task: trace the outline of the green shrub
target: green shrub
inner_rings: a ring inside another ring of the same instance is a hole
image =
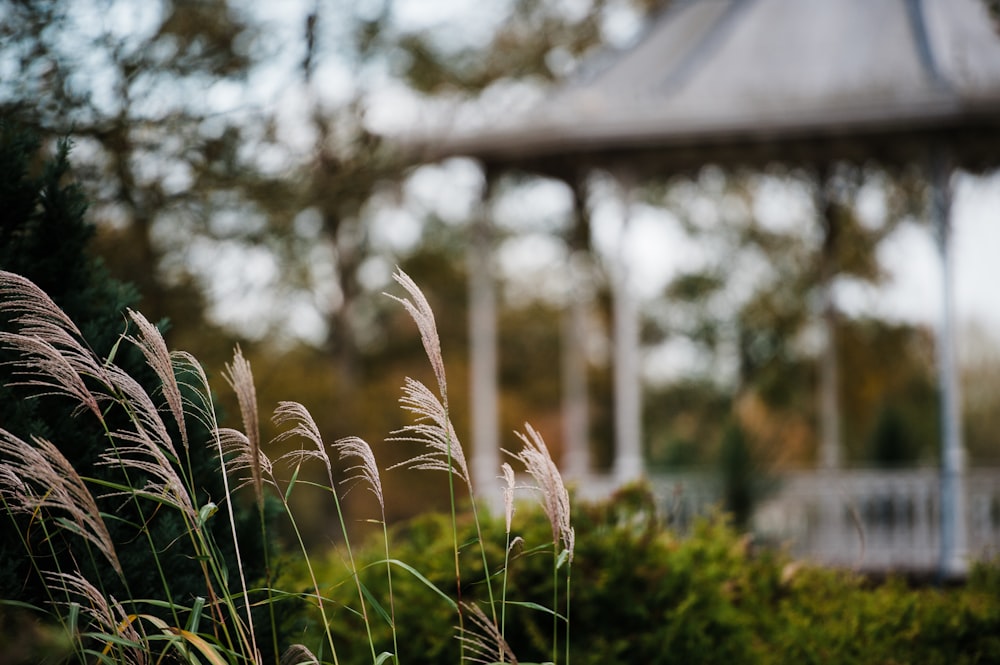
[[[580,664],[639,662],[774,664],[824,663],[851,664],[1000,663],[1000,568],[980,565],[966,584],[957,587],[911,586],[900,577],[878,582],[853,573],[805,565],[779,552],[758,549],[721,514],[698,522],[690,534],[680,537],[662,526],[651,495],[641,486],[624,488],[606,502],[573,505],[576,538],[571,609],[572,628],[570,662]],[[412,647],[406,661],[418,665],[457,661],[457,644],[443,637],[454,625],[454,616],[445,603],[418,580],[395,577],[396,625],[400,641]],[[449,578],[450,521],[443,515],[425,515],[390,531],[394,554],[445,589]],[[551,537],[529,502],[517,508],[525,549],[508,567],[512,597],[551,606],[550,554],[536,548]],[[518,605],[508,614],[507,637],[520,646],[521,660],[544,661],[549,637],[546,613]],[[364,583],[376,598],[386,598],[385,582],[373,571],[383,556],[378,548],[361,550],[358,561]],[[318,564],[319,576],[330,581],[332,597],[348,604],[350,595],[337,553]],[[463,598],[482,598],[484,575],[476,556],[463,556]],[[483,536],[492,555],[503,551],[505,522],[500,517],[481,516]],[[345,637],[358,629],[356,618],[345,610],[333,622]],[[342,663],[366,662],[362,648],[344,651]],[[471,524],[461,523],[460,537],[470,549],[476,537]],[[376,627],[375,641],[389,639],[385,624]]]

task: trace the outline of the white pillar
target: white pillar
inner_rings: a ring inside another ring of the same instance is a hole
[[[586,334],[588,323],[588,311],[593,298],[594,260],[591,250],[590,219],[585,171],[565,180],[572,194],[571,228],[566,238],[568,253],[568,285],[567,302],[562,314],[561,347],[561,380],[563,452],[561,461],[564,476],[570,479],[585,480],[591,471],[588,366],[586,348]]]
[[[941,545],[940,574],[945,577],[962,576],[968,572],[968,555],[965,484],[966,458],[962,437],[959,383],[955,344],[954,263],[951,242],[951,169],[942,154],[935,154],[932,163],[932,194],[931,211],[941,263],[941,281],[942,308],[937,343],[937,357],[941,412],[942,455],[941,462]]]
[[[823,245],[820,252],[821,270],[820,296],[821,300],[820,322],[822,330],[822,345],[819,369],[819,414],[820,446],[818,460],[820,470],[830,472],[838,469],[842,466],[839,387],[839,373],[836,332],[837,312],[833,286],[836,269],[834,264],[837,248],[832,244],[837,232],[832,226],[836,221],[831,217],[829,184],[825,170],[817,175],[815,206],[818,220],[823,230]]]
[[[494,273],[492,222],[489,211],[490,184],[488,174],[478,215],[471,225],[467,257],[469,294],[470,391],[472,443],[471,471],[473,484],[478,496],[494,506],[500,501],[498,476],[500,472],[498,424],[497,318]]]
[[[584,479],[590,471],[589,434],[589,400],[585,341],[591,280],[590,257],[586,250],[571,248],[569,260],[569,301],[563,314],[561,336],[562,346],[561,369],[563,445],[563,472],[568,479]]]
[[[836,347],[836,313],[831,282],[821,285],[823,301],[822,324],[824,331],[820,370],[820,419],[821,441],[819,465],[823,471],[835,471],[841,467],[841,449],[838,354]]]
[[[621,188],[623,215],[617,254],[613,260],[612,273],[614,381],[615,411],[615,456],[613,472],[616,482],[625,482],[640,479],[644,474],[644,465],[641,446],[641,414],[642,408],[641,381],[639,368],[640,340],[639,313],[631,282],[631,263],[627,250],[627,245],[633,186],[628,178],[619,178],[618,183]]]

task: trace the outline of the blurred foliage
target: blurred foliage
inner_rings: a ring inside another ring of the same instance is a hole
[[[309,405],[328,441],[351,433],[378,442],[401,423],[393,407],[403,375],[425,373],[414,331],[390,312],[382,291],[393,263],[401,265],[424,287],[438,312],[460,435],[468,431],[466,290],[468,219],[445,221],[408,191],[412,170],[396,147],[370,129],[379,94],[398,86],[429,107],[432,121],[450,116],[462,101],[500,110],[497,100],[532,98],[553,82],[578,73],[593,56],[622,45],[613,24],[640,24],[669,5],[668,0],[587,0],[573,3],[513,0],[503,13],[485,4],[469,31],[448,24],[404,25],[393,2],[318,2],[276,18],[267,5],[246,0],[52,0],[4,5],[0,30],[0,116],[20,119],[46,141],[68,135],[78,144],[76,178],[92,203],[87,214],[98,230],[93,245],[117,280],[137,285],[140,309],[152,320],[170,321],[165,334],[172,347],[192,352],[212,371],[229,359],[233,343],[240,342],[262,380],[259,393],[264,416],[282,398]],[[644,345],[683,338],[704,354],[696,376],[648,388],[644,405],[647,455],[652,467],[718,466],[725,421],[740,418],[752,460],[764,467],[812,463],[817,419],[815,326],[818,290],[824,276],[870,284],[883,279],[878,244],[915,213],[924,194],[913,172],[886,173],[869,166],[837,166],[822,174],[775,169],[762,174],[724,173],[710,166],[689,180],[643,184],[645,202],[670,211],[688,235],[705,246],[721,244],[718,261],[683,274],[645,309]],[[895,413],[906,423],[905,460],[922,462],[933,456],[933,420],[923,343],[926,334],[837,315],[847,461],[866,464],[881,458],[886,435],[875,433],[883,411]],[[540,299],[530,303],[500,302],[501,433],[534,421],[560,454],[559,304]],[[571,262],[586,255],[597,348],[611,337],[610,295],[587,209],[577,218],[544,223]],[[598,470],[612,465],[613,413],[611,366],[605,350],[589,357],[590,452]],[[795,225],[769,226],[758,208],[769,178],[788,184],[809,202]],[[997,458],[992,444],[997,397],[966,411],[972,459]],[[873,187],[882,191],[885,214],[872,221],[860,213]],[[293,331],[304,308],[312,316],[315,335],[306,342]],[[404,518],[413,507],[392,497],[390,515]],[[587,179],[581,176],[571,195],[588,203]],[[825,182],[826,209],[814,209],[819,180]],[[229,408],[228,387],[213,373],[212,382]],[[907,350],[902,358],[875,351],[894,345]],[[516,197],[523,173],[503,193]],[[406,207],[406,220],[391,217]]]
[[[855,462],[880,466],[933,464],[937,461],[940,426],[933,336],[926,328],[905,324],[895,324],[875,319],[857,319],[843,323],[838,329],[837,339],[844,383],[841,387],[843,434],[847,459]]]
[[[961,384],[965,442],[971,458],[985,464],[1000,464],[1000,448],[997,444],[997,433],[1000,429],[1000,344],[994,331],[987,330],[982,325],[972,324],[961,335]]]
[[[896,463],[925,463],[933,458],[938,430],[932,335],[920,327],[847,314],[834,307],[823,314],[825,284],[880,284],[887,278],[877,259],[880,243],[918,214],[926,193],[918,174],[905,170],[890,173],[867,167],[837,166],[823,173],[776,170],[761,174],[704,169],[692,183],[647,191],[652,203],[669,206],[691,240],[702,243],[709,258],[701,268],[683,272],[667,285],[658,304],[648,310],[643,334],[648,343],[685,338],[705,360],[702,382],[663,387],[651,396],[658,408],[680,416],[676,422],[655,422],[650,456],[654,461],[679,459],[697,467],[711,463],[723,438],[719,426],[731,412],[741,420],[753,458],[766,467],[811,466],[818,434],[821,336],[817,322],[823,317],[833,328],[838,366],[841,437],[846,464],[888,463],[883,455],[897,455]],[[890,434],[877,432],[881,412],[888,410],[906,422],[905,440],[894,454],[881,447]],[[691,428],[684,413],[710,415],[696,440],[682,430]],[[777,222],[762,214],[760,206],[769,195],[784,207]],[[700,385],[702,405],[694,410],[690,402],[692,385]],[[721,374],[734,376],[731,381],[712,380]],[[698,452],[685,441],[699,441]]]
[[[964,585],[938,586],[896,578],[875,581],[844,571],[816,568],[789,559],[785,554],[757,547],[719,515],[698,522],[691,533],[682,537],[663,527],[653,498],[643,487],[629,487],[602,504],[574,503],[576,547],[572,571],[571,662],[784,663],[991,663],[1000,657],[1000,574],[996,564],[982,564]],[[437,663],[457,659],[456,615],[440,597],[410,575],[398,570],[393,577],[397,627],[407,663]],[[551,534],[546,517],[529,503],[517,506],[513,532],[525,538],[525,550],[509,564],[508,600],[552,605]],[[391,555],[418,569],[444,593],[455,593],[449,517],[432,513],[397,526],[390,534]],[[328,581],[331,596],[346,604],[334,624],[342,663],[363,663],[370,659],[360,620],[349,608],[355,600],[340,553],[331,552],[324,563],[317,560],[319,578]],[[551,633],[550,615],[517,605],[508,609],[507,636],[519,660],[544,660]],[[474,546],[475,528],[466,520],[458,541],[467,543],[462,560],[463,598],[485,602],[482,565]],[[364,583],[384,608],[389,608],[382,547],[379,539],[361,557],[373,564],[363,574]],[[488,518],[483,531],[492,561],[503,561],[504,519]],[[377,623],[376,646],[392,647],[388,626]],[[289,561],[288,578],[305,574]],[[307,613],[297,619],[308,626]]]

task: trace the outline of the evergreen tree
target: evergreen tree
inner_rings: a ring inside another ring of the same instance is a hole
[[[60,142],[54,156],[46,159],[36,137],[5,122],[0,127],[0,210],[0,268],[26,277],[45,290],[79,327],[87,345],[102,358],[107,356],[127,331],[125,309],[139,298],[135,289],[112,279],[100,262],[86,252],[93,229],[85,220],[86,202],[78,187],[70,181],[69,142]],[[171,511],[157,511],[153,501],[139,510],[131,498],[106,495],[95,485],[100,510],[115,517],[107,520],[129,587],[127,596],[113,571],[84,563],[90,559],[74,539],[42,539],[45,535],[21,521],[19,531],[28,537],[26,544],[11,532],[10,516],[4,517],[6,536],[0,540],[0,597],[41,605],[47,600],[31,558],[47,567],[46,552],[77,557],[91,581],[120,598],[165,599],[164,578],[174,601],[188,603],[194,596],[206,596],[204,574],[186,549],[185,525]],[[86,413],[76,413],[75,404],[64,396],[47,394],[33,386],[18,385],[10,349],[0,349],[0,426],[26,441],[37,435],[54,443],[83,477],[141,486],[146,482],[133,474],[126,482],[119,469],[98,465],[97,459],[110,443],[102,425]],[[208,445],[208,430],[189,424],[192,473],[199,500],[221,503],[226,499],[217,460]],[[138,381],[150,395],[157,396],[158,379],[138,350],[122,342],[115,351],[114,362]],[[261,576],[262,543],[250,541],[242,543],[244,568],[249,579]],[[233,544],[224,520],[215,521],[211,535],[229,560],[233,555]],[[242,517],[243,534],[258,534],[256,514]],[[110,411],[107,417],[111,431],[125,424],[126,414]],[[0,321],[0,331],[11,331],[17,327],[9,318]],[[156,555],[142,532],[148,528]],[[156,561],[162,566],[162,576],[156,573]]]

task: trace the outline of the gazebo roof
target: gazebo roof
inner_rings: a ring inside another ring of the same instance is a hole
[[[524,168],[555,174],[571,172],[583,165],[621,163],[662,173],[688,170],[707,163],[760,165],[772,161],[810,162],[843,159],[915,160],[926,157],[929,145],[944,144],[965,166],[994,166],[1000,154],[1000,38],[983,0],[680,0],[654,22],[636,45],[562,86],[526,114],[486,130],[440,136],[422,143],[423,157],[472,156],[491,166]]]

